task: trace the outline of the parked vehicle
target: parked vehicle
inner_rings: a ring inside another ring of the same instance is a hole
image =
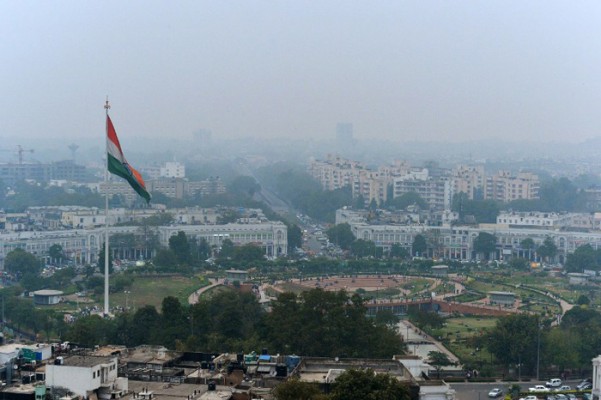
[[[565,391],[569,391],[572,390],[571,387],[572,386],[567,385],[563,385],[558,388],[554,390],[556,391],[559,392]]]
[[[576,387],[577,390],[580,391],[591,389],[592,389],[592,383],[587,379],[578,384]]]
[[[523,398],[518,399],[520,400],[538,400],[538,398],[537,397],[533,395],[530,395]]]
[[[530,392],[545,393],[550,391],[551,390],[547,387],[543,385],[536,385],[533,387],[531,387],[527,390]]]
[[[500,389],[498,388],[494,388],[488,393],[488,397],[495,398],[501,396],[503,393],[504,392]]]
[[[561,386],[562,386],[562,380],[558,378],[553,378],[546,382],[545,386],[546,386],[550,388],[557,388]]]

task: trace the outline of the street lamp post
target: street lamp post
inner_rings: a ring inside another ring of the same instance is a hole
[[[539,375],[540,369],[540,338],[541,326],[540,321],[537,320],[537,326],[538,330],[537,334],[537,355],[536,374],[536,378],[538,382],[540,379],[540,373]]]

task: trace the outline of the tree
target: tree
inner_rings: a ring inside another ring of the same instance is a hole
[[[160,267],[164,267],[168,270],[173,270],[177,264],[178,260],[175,254],[172,250],[168,249],[160,249],[157,253],[154,259],[155,264]]]
[[[350,226],[348,223],[344,223],[333,226],[326,231],[329,241],[339,246],[343,249],[348,250],[355,239]]]
[[[544,241],[542,245],[538,247],[538,254],[544,259],[542,260],[546,260],[554,258],[557,253],[557,247],[554,242],[552,237],[548,236],[547,236]]]
[[[448,357],[446,353],[437,351],[430,351],[428,354],[428,360],[429,358],[428,364],[434,366],[437,372],[438,377],[440,380],[440,372],[443,367],[451,365],[455,365]]]
[[[461,221],[466,221],[466,217],[470,215],[473,216],[478,223],[492,223],[496,222],[496,217],[498,216],[500,209],[499,203],[492,200],[470,200],[466,193],[461,192],[454,195],[452,202],[452,211],[458,212]]]
[[[528,270],[528,269],[530,265],[527,259],[523,258],[513,258],[509,261],[509,265],[512,269],[519,270]]]
[[[253,177],[249,176],[244,176],[242,175],[235,178],[228,186],[228,190],[235,194],[244,195],[249,197],[253,197],[255,193],[259,192],[261,189],[261,187]]]
[[[221,248],[219,252],[219,258],[222,259],[230,259],[234,257],[235,255],[235,250],[234,243],[229,239],[224,239],[221,244]]]
[[[351,244],[351,251],[356,257],[361,258],[371,256],[375,256],[376,247],[374,241],[367,241],[362,239],[358,239]]]
[[[577,272],[582,273],[584,269],[592,269],[597,270],[599,265],[598,262],[598,253],[589,243],[584,245],[580,246],[572,253],[568,254],[565,265],[567,272]]]
[[[389,255],[392,258],[399,258],[404,259],[409,257],[410,255],[408,251],[402,246],[398,243],[394,243],[391,247]]]
[[[480,254],[484,254],[485,259],[489,259],[491,253],[496,250],[496,243],[497,239],[495,235],[485,232],[480,232],[474,241],[473,246],[475,252]]]
[[[524,238],[520,243],[520,245],[521,249],[529,251],[528,252],[528,260],[532,260],[532,252],[535,248],[535,243],[533,239],[531,238]]]
[[[414,256],[424,256],[427,250],[427,242],[424,236],[420,234],[417,234],[414,238],[412,245],[412,252]]]
[[[342,373],[337,379],[330,395],[330,400],[379,400],[383,399],[390,400],[409,400],[410,398],[408,387],[397,379],[386,373],[381,373],[377,374],[371,369],[359,370],[351,369]]]
[[[169,248],[175,255],[179,263],[187,263],[190,257],[190,245],[188,239],[184,231],[179,231],[177,235],[169,237]]]
[[[303,233],[299,226],[295,224],[291,225],[287,224],[288,231],[287,232],[288,254],[293,254],[294,250],[302,247],[303,239]]]
[[[52,262],[58,262],[59,265],[62,264],[62,260],[64,257],[63,249],[61,245],[59,244],[54,244],[48,249],[48,254]]]
[[[588,297],[584,295],[580,295],[575,303],[582,306],[583,305],[588,305],[590,304],[590,300]]]
[[[234,260],[241,262],[245,262],[247,263],[255,261],[260,261],[265,259],[265,254],[264,249],[256,245],[250,243],[241,246],[236,249],[234,256]]]
[[[400,318],[390,310],[384,309],[386,310],[381,310],[377,312],[374,320],[376,324],[383,325],[387,326],[388,328],[395,329],[399,322]]]
[[[408,192],[397,197],[393,198],[388,201],[388,206],[393,207],[399,210],[404,210],[408,207],[413,205],[417,205],[421,210],[425,210],[429,209],[427,202],[418,194],[415,192]]]
[[[488,344],[490,352],[500,361],[506,365],[521,363],[527,371],[533,372],[536,364],[537,356],[537,347],[540,321],[538,317],[525,314],[517,314],[499,318],[497,322],[495,329],[490,332]]]
[[[366,316],[366,310],[361,297],[355,294],[349,298],[347,292],[330,292],[319,289],[302,292],[299,296],[292,293],[282,293],[272,304],[272,312],[266,315],[265,320],[266,331],[271,347],[280,352],[333,357],[345,355],[349,357],[386,357],[392,354],[402,353],[404,348],[402,340],[398,333],[384,325],[375,325],[371,319]],[[317,336],[321,340],[313,340]]]
[[[155,307],[150,305],[146,305],[143,307],[138,309],[134,314],[131,327],[133,340],[132,341],[136,344],[157,344],[152,339],[153,335],[155,335],[160,328],[160,316]]]
[[[273,392],[276,400],[313,400],[323,395],[322,393],[316,384],[307,382],[300,381],[297,377],[293,377],[278,385],[276,387]]]
[[[18,248],[8,253],[6,256],[4,264],[6,270],[15,274],[20,274],[21,276],[28,274],[37,275],[41,271],[42,265],[40,260],[32,254],[20,248]]]

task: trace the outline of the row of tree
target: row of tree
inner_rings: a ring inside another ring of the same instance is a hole
[[[88,346],[109,343],[133,346],[144,344],[161,344],[174,349],[211,352],[228,352],[249,351],[264,348],[283,354],[299,354],[315,356],[381,357],[388,358],[395,354],[403,354],[404,344],[396,331],[385,324],[376,323],[366,316],[366,310],[360,297],[350,296],[344,292],[328,292],[315,288],[298,296],[290,293],[281,294],[272,305],[272,313],[264,313],[254,294],[232,291],[224,291],[190,306],[183,306],[176,298],[168,297],[163,300],[160,314],[153,306],[146,306],[133,313],[124,313],[111,320],[93,316],[79,319],[70,328],[66,335],[68,340]]]

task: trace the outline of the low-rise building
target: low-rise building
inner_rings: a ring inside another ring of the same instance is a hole
[[[488,291],[489,300],[489,304],[494,305],[499,305],[507,307],[513,307],[515,303],[516,297],[515,293],[511,292],[499,291]]]
[[[37,305],[52,305],[60,303],[61,300],[64,293],[61,291],[57,290],[43,289],[45,290],[40,290],[33,292],[34,302]]]
[[[100,399],[109,399],[120,397],[120,394],[127,392],[127,378],[118,379],[118,357],[112,357],[78,356],[80,355],[63,358],[58,356],[54,364],[48,364],[46,367],[46,385],[52,388],[54,387],[65,388],[74,393],[85,398],[88,398],[95,394]]]

